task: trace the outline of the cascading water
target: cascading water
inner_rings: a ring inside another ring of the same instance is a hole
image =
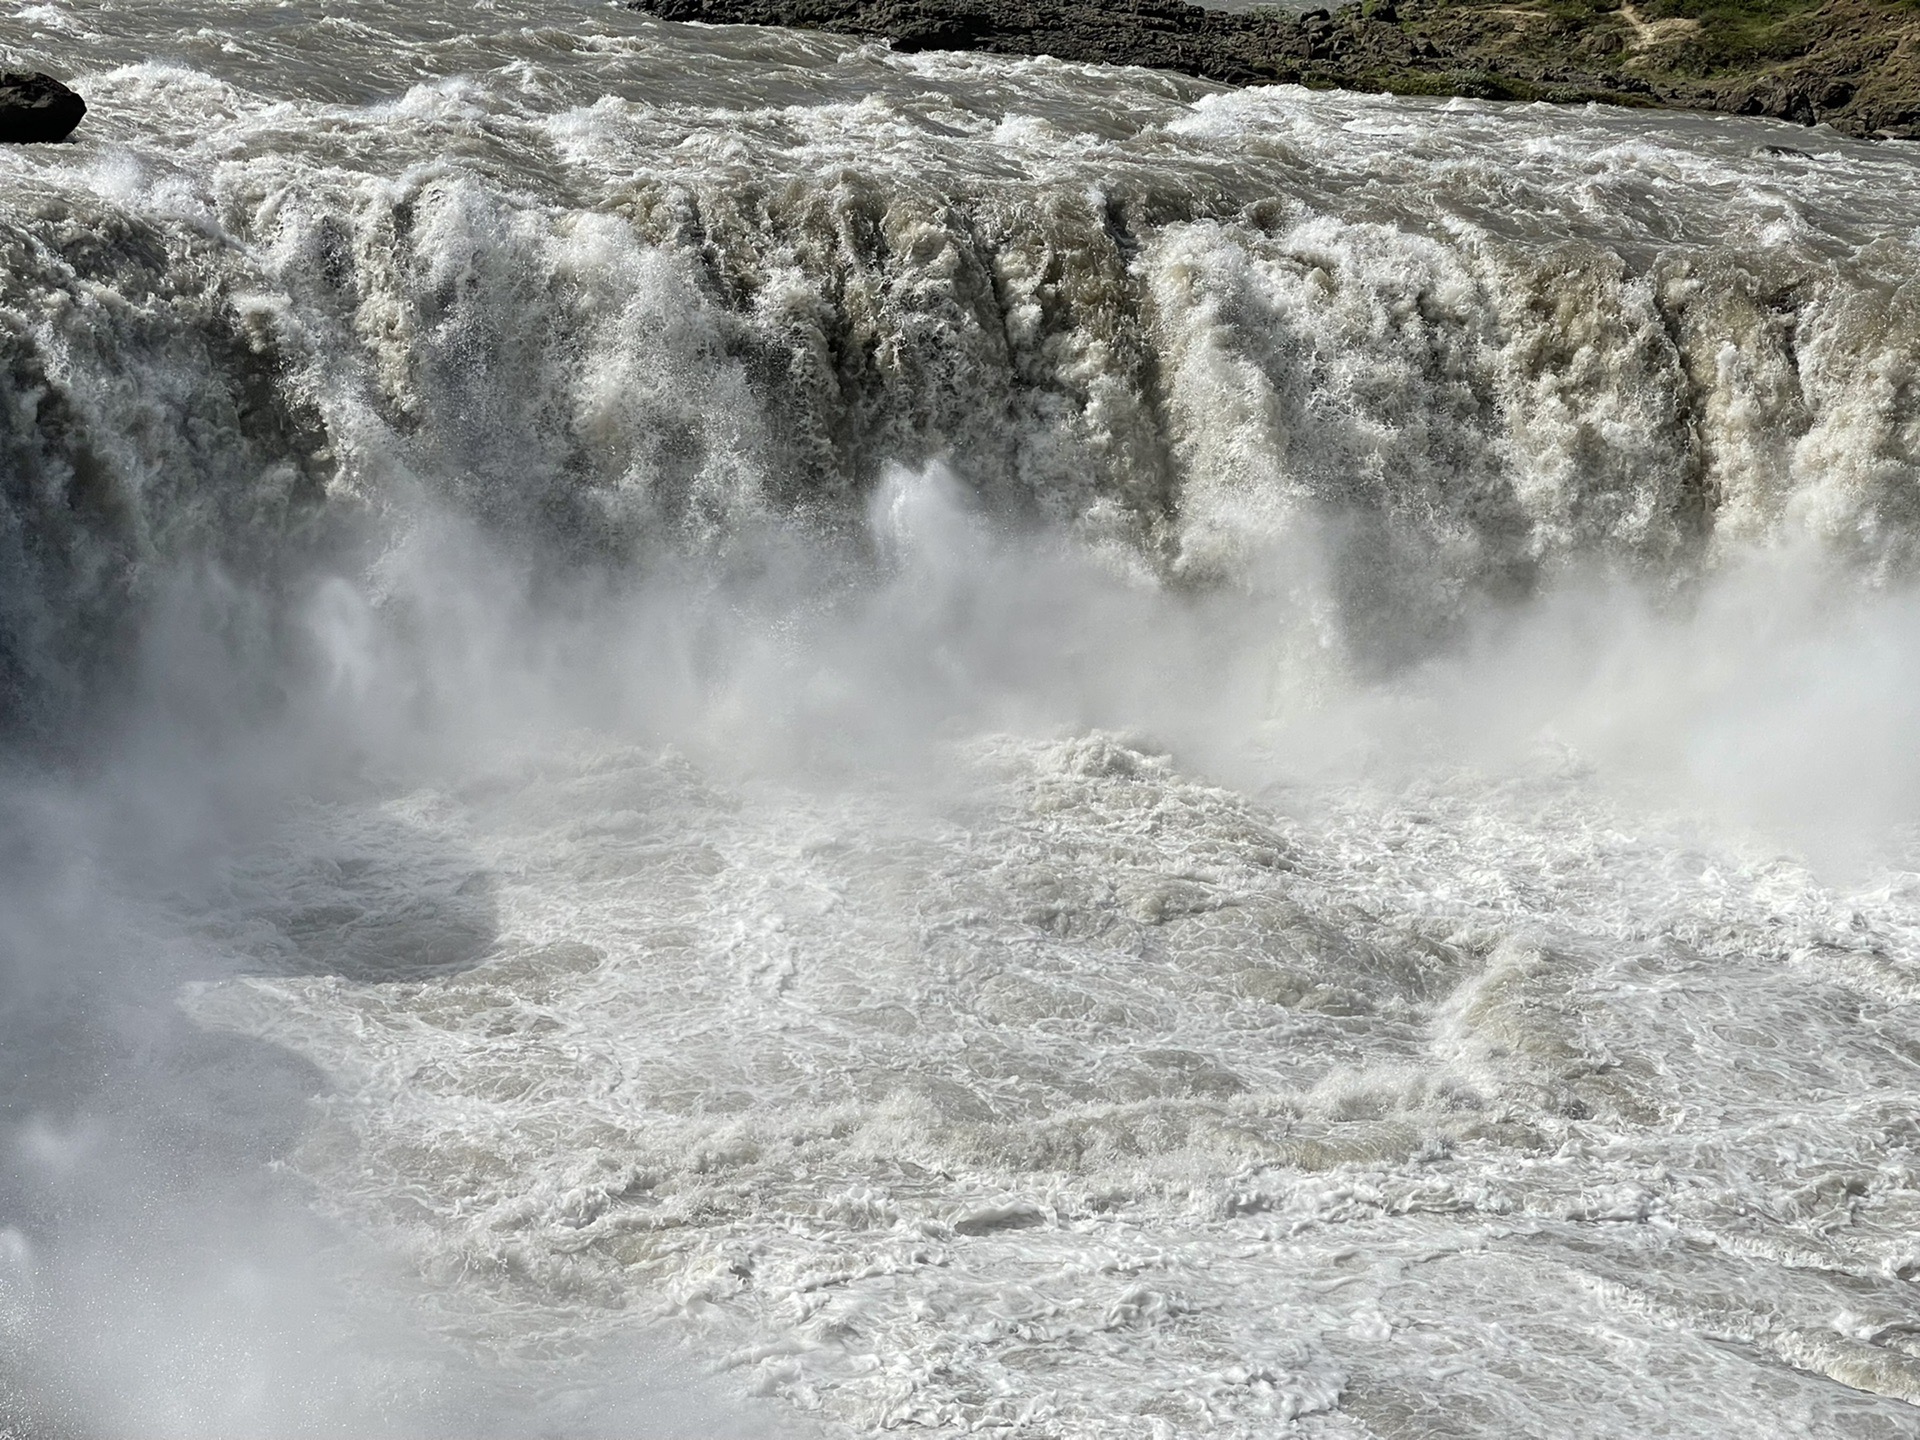
[[[665,25],[590,3],[103,6],[68,0],[0,18],[0,58],[71,74],[92,108],[74,144],[0,154],[0,710],[5,722],[0,930],[0,1431],[25,1435],[614,1434],[1459,1437],[1916,1433],[1920,874],[1917,856],[1920,193],[1909,152],[1748,122],[1214,87],[1164,75]]]

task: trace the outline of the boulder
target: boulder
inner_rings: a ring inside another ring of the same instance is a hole
[[[0,72],[0,143],[44,143],[62,140],[72,132],[86,113],[86,105],[81,97],[58,80],[41,73]]]

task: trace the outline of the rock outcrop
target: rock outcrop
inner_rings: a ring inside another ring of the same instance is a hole
[[[62,141],[74,130],[86,113],[86,104],[80,96],[61,82],[42,73],[0,72],[0,143],[44,143]]]
[[[1819,123],[1859,136],[1920,139],[1920,9],[1910,0],[1642,0],[1641,4],[1594,0],[1589,8],[1556,0],[1374,0],[1295,15],[1272,10],[1223,12],[1169,0],[659,0],[628,0],[633,8],[670,20],[789,26],[888,39],[899,50],[973,50],[1163,68],[1231,84],[1284,83],[1391,93],[1689,108]]]

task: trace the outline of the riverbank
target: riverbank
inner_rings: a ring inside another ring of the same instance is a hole
[[[1476,0],[1367,0],[1332,11],[1220,11],[1167,0],[1137,0],[1124,6],[1073,0],[652,0],[632,0],[633,8],[665,19],[720,24],[778,25],[884,38],[900,50],[974,50],[1169,69],[1230,84],[1291,83],[1371,92],[1694,109],[1831,125],[1843,134],[1882,138],[1920,138],[1920,6],[1913,0],[1654,0],[1611,7],[1611,0],[1518,0],[1518,4]]]

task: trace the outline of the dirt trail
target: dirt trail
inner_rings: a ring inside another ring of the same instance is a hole
[[[1636,52],[1644,52],[1656,46],[1674,41],[1699,32],[1702,27],[1700,20],[1683,17],[1671,17],[1649,21],[1643,17],[1635,5],[1625,2],[1618,11],[1633,31],[1633,37],[1628,43],[1629,50]]]

